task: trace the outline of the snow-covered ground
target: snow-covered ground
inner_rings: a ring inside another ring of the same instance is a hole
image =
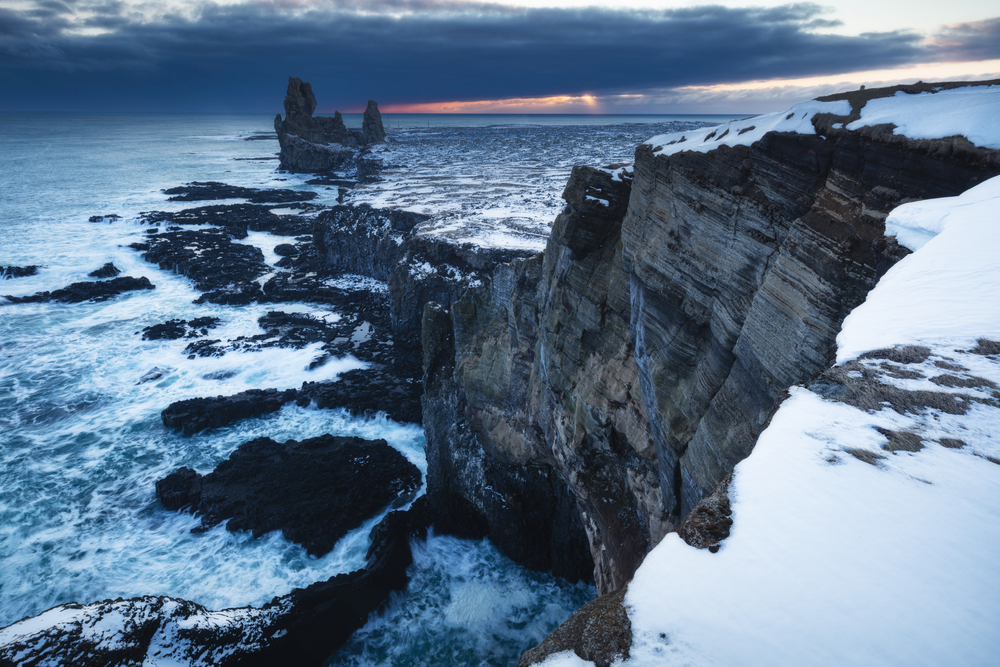
[[[1000,453],[1000,177],[996,177],[957,197],[907,204],[896,209],[887,220],[887,231],[915,251],[892,268],[845,322],[838,338],[838,366],[807,387],[794,387],[749,457],[736,467],[730,489],[733,527],[717,553],[690,547],[673,532],[649,554],[631,582],[625,600],[634,633],[629,665],[744,665],[989,666],[1000,659]],[[969,131],[978,146],[1000,145],[1000,125],[975,136],[984,105],[992,105],[992,119],[1000,118],[1000,89],[953,92],[929,104],[923,95],[891,97],[858,122],[893,123],[923,139]],[[942,107],[967,120],[934,127],[920,123],[918,114]],[[591,665],[566,651],[549,658],[546,665]],[[976,108],[967,115],[955,111],[968,105]]]
[[[862,109],[860,119],[848,124],[847,130],[856,130],[863,127],[890,123],[896,125],[895,133],[916,139],[939,139],[954,136],[965,136],[976,146],[993,149],[1000,148],[1000,133],[996,130],[1000,113],[1000,86],[971,86],[910,95],[899,90],[894,96],[869,100]],[[826,113],[838,116],[849,116],[852,106],[845,100],[826,102],[811,100],[796,105],[785,111],[730,122],[714,127],[656,135],[646,141],[659,155],[670,155],[684,151],[707,152],[721,146],[752,145],[770,131],[816,134],[812,121],[815,114]]]

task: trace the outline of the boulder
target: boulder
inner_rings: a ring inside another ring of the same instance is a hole
[[[325,435],[300,441],[277,442],[268,438],[258,438],[244,443],[211,473],[200,477],[189,468],[182,468],[156,483],[157,495],[167,508],[187,507],[201,516],[203,531],[227,519],[227,530],[251,530],[255,537],[280,529],[286,538],[303,545],[310,554],[320,556],[330,551],[341,537],[390,504],[408,502],[420,487],[421,477],[418,469],[384,441]]]

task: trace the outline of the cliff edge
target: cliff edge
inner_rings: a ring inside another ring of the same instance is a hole
[[[998,152],[958,132],[934,135],[889,122],[879,109],[883,99],[926,116],[927,98],[959,95],[974,84],[939,84],[851,93],[807,102],[780,113],[653,139],[637,149],[634,169],[575,169],[564,195],[568,206],[557,219],[544,254],[498,268],[487,286],[471,289],[449,308],[429,306],[424,318],[425,364],[424,420],[429,460],[429,499],[442,525],[489,535],[516,561],[569,576],[583,576],[579,550],[586,548],[600,593],[613,592],[629,581],[646,554],[747,456],[787,388],[828,367],[836,355],[835,338],[846,315],[859,305],[885,272],[910,252],[885,235],[885,216],[901,202],[955,195],[1000,172]]]

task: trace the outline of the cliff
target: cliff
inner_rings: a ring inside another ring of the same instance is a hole
[[[960,137],[909,137],[885,123],[865,124],[863,106],[899,91],[887,88],[805,103],[786,112],[677,136],[658,137],[637,149],[634,173],[576,169],[564,193],[568,208],[557,218],[545,254],[498,268],[487,286],[471,289],[448,309],[430,306],[424,316],[425,368],[424,420],[429,460],[428,495],[441,524],[488,534],[511,556],[527,565],[579,576],[581,542],[587,546],[600,592],[613,592],[629,580],[648,551],[749,454],[784,391],[831,364],[840,323],[892,265],[909,252],[885,234],[885,216],[900,202],[957,194],[1000,171],[997,153]]]
[[[338,170],[357,160],[359,148],[385,141],[385,133],[377,103],[370,99],[364,113],[361,131],[349,130],[345,125],[342,116],[338,110],[333,117],[313,116],[317,103],[310,84],[294,77],[290,77],[284,102],[285,118],[278,114],[275,119],[274,125],[281,149],[279,154],[280,168],[288,171],[314,173]]]
[[[628,665],[716,664],[738,666],[818,664],[911,665],[991,665],[1000,649],[1000,638],[988,629],[1000,622],[1000,577],[995,566],[995,545],[1000,543],[1000,391],[1000,259],[995,250],[1000,240],[1000,180],[998,176],[956,197],[910,203],[896,208],[885,223],[888,231],[914,251],[887,272],[861,305],[845,319],[837,339],[837,364],[791,390],[746,459],[734,468],[725,507],[733,531],[704,553],[683,531],[668,536],[647,556],[617,607],[627,609],[629,640],[597,626],[588,641],[568,647],[592,662],[615,647]],[[590,627],[591,611],[573,625]],[[605,601],[613,616],[616,599],[608,595]],[[546,641],[557,652],[566,644]]]

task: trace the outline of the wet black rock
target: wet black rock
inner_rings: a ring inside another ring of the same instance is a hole
[[[25,277],[35,275],[38,273],[39,265],[17,266],[11,265],[9,266],[0,266],[0,279],[8,279],[20,277]]]
[[[107,262],[100,268],[88,273],[88,277],[103,278],[112,278],[117,276],[122,272],[111,262]]]
[[[112,222],[121,219],[121,216],[117,214],[108,214],[104,215],[94,215],[89,218],[89,222],[95,223],[106,222]]]
[[[163,190],[164,194],[171,195],[168,201],[200,201],[230,199],[245,199],[252,203],[261,204],[289,203],[313,200],[318,194],[310,191],[296,191],[288,189],[266,189],[250,188],[230,185],[219,182],[199,182],[195,181],[181,186]]]
[[[278,235],[297,236],[312,233],[312,218],[298,214],[278,215],[272,211],[273,205],[249,204],[211,205],[192,208],[176,212],[157,211],[143,212],[139,217],[143,223],[154,225],[209,225],[255,231],[263,231]],[[293,208],[304,214],[311,214],[324,209],[322,205],[307,203],[296,203]]]
[[[280,244],[274,247],[273,251],[279,256],[284,257],[293,256],[299,254],[299,249],[293,244],[286,244]]]
[[[161,420],[167,428],[181,429],[186,436],[208,428],[219,428],[238,419],[253,417],[277,411],[285,404],[295,399],[297,393],[295,389],[280,392],[275,389],[252,389],[234,395],[223,397],[187,399],[173,403],[161,413]]]
[[[320,408],[342,408],[361,415],[383,412],[390,418],[399,422],[420,423],[422,418],[420,397],[422,393],[422,387],[415,369],[383,366],[377,366],[362,370],[355,370],[341,373],[335,382],[307,382],[298,390],[297,403],[303,406],[313,403]],[[411,357],[419,364],[419,352],[415,352]]]
[[[287,539],[303,545],[311,555],[322,555],[330,551],[338,539],[390,504],[408,502],[420,487],[420,471],[400,453],[384,441],[326,435],[315,438],[279,443],[267,438],[258,438],[245,443],[211,473],[198,478],[190,469],[182,468],[157,483],[157,494],[166,507],[188,506],[202,517],[201,531],[228,519],[227,530],[251,530],[255,537],[280,529]]]
[[[111,280],[74,283],[66,287],[50,292],[43,292],[28,296],[18,297],[7,295],[7,299],[14,303],[55,302],[76,303],[87,301],[99,302],[107,300],[129,291],[154,289],[156,287],[145,277],[119,277]]]
[[[259,248],[249,245],[234,243],[233,239],[246,238],[246,231],[238,228],[226,227],[222,228],[161,233],[149,238],[148,248],[143,256],[146,261],[157,264],[160,268],[191,278],[195,284],[195,288],[206,293],[198,300],[216,303],[241,305],[250,303],[259,297],[260,287],[256,280],[270,271]]]
[[[166,322],[142,328],[142,340],[173,340],[183,338],[193,338],[208,335],[208,330],[218,326],[222,321],[216,317],[206,316],[189,320],[173,319]]]
[[[341,408],[359,415],[368,415],[384,412],[389,418],[399,422],[420,423],[422,417],[420,399],[422,387],[412,368],[377,365],[363,370],[354,370],[339,374],[337,381],[305,382],[300,389],[252,389],[230,396],[202,397],[174,402],[161,412],[161,419],[165,427],[179,429],[187,436],[209,428],[220,428],[236,421],[275,412],[292,401],[303,407],[314,404],[317,408],[332,409]],[[210,347],[207,357],[219,349]]]
[[[392,592],[404,589],[408,580],[406,571],[412,562],[409,538],[422,535],[426,524],[417,500],[409,511],[390,512],[370,533],[371,544],[365,568],[295,590],[260,607],[244,607],[213,611],[187,601],[163,596],[108,600],[83,606],[73,603],[59,606],[48,612],[54,615],[48,623],[44,614],[16,623],[4,644],[0,644],[0,664],[30,667],[51,664],[91,667],[159,661],[202,667],[261,667],[287,664],[318,667],[378,610]]]

